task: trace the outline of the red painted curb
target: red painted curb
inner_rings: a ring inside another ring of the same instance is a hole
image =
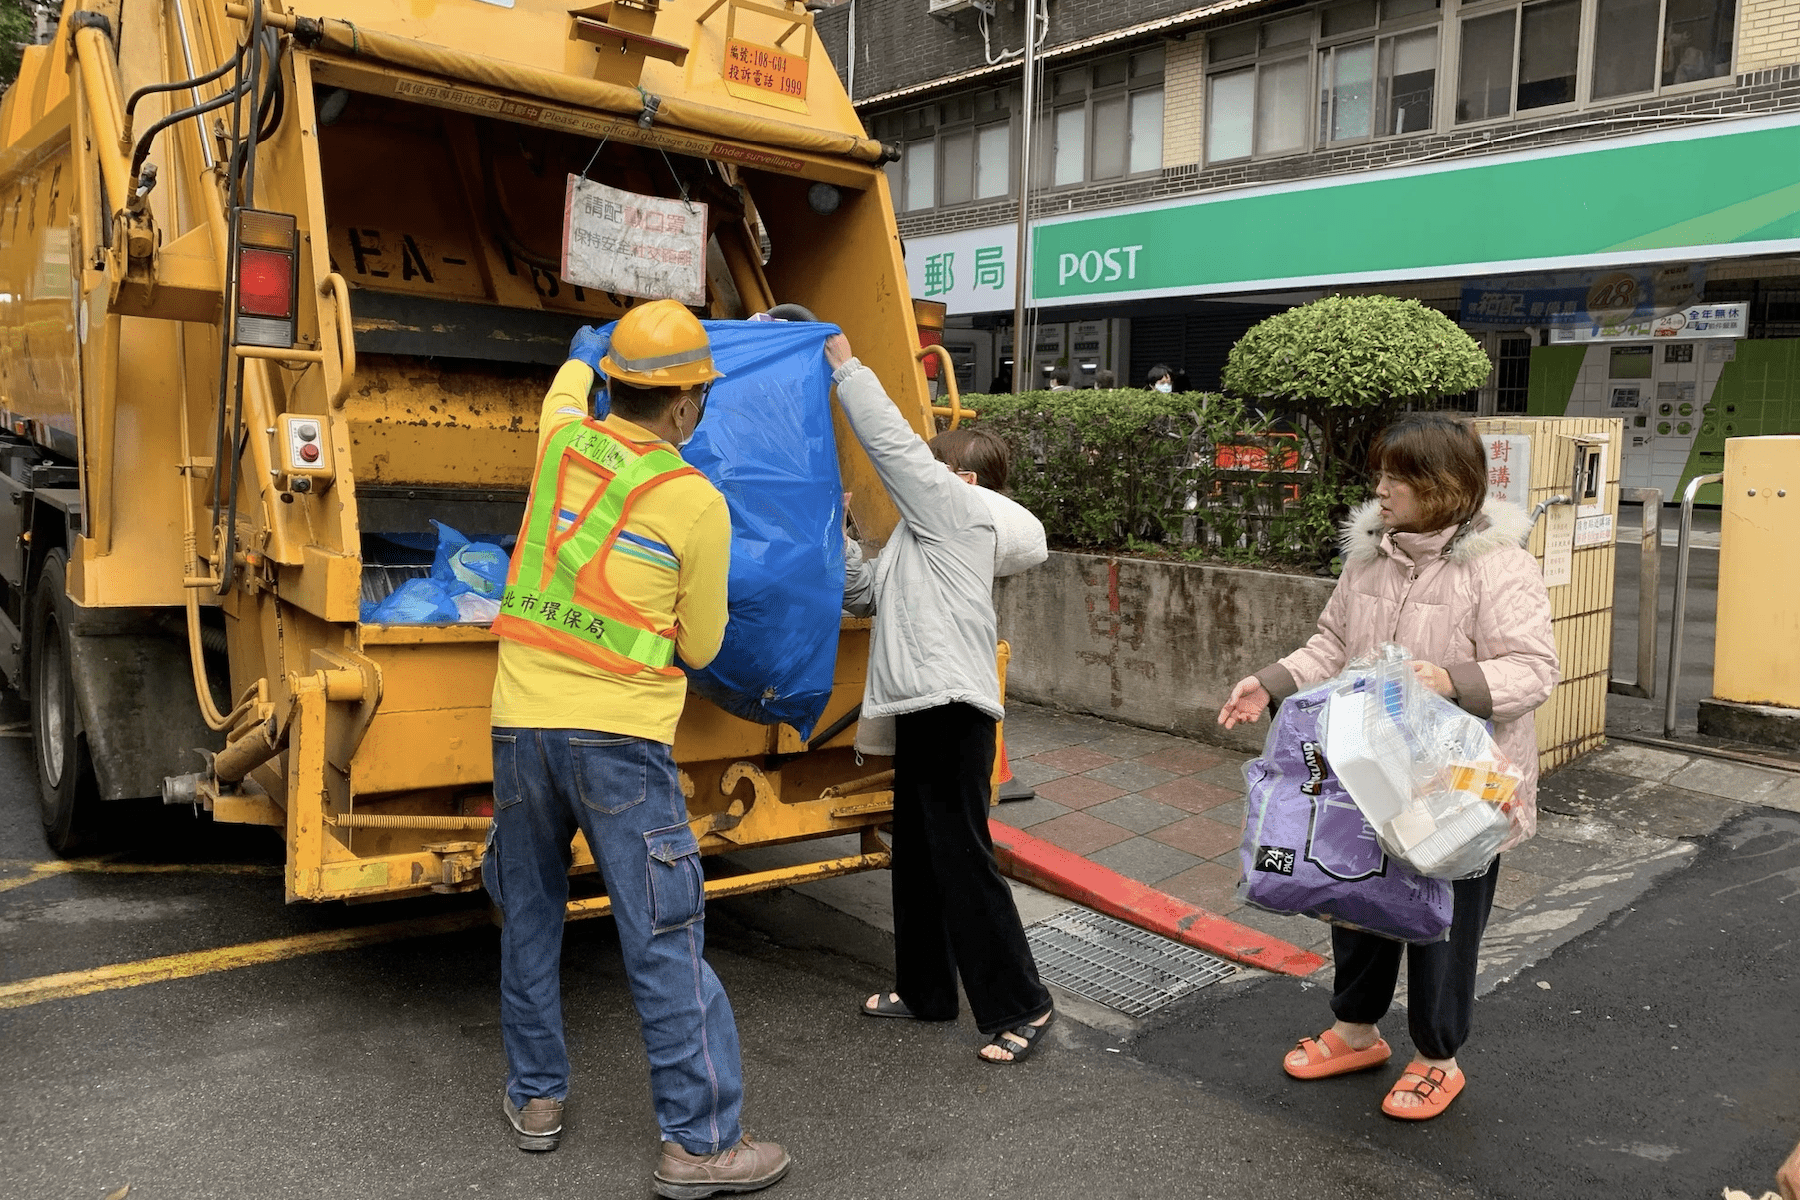
[[[1324,965],[1322,957],[1151,888],[1080,856],[990,818],[990,830],[998,863],[1004,874],[1165,937],[1188,944],[1232,960],[1276,972],[1304,977]]]

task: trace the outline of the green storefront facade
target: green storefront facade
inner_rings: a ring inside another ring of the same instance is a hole
[[[1530,152],[1225,192],[1203,197],[1037,222],[1033,234],[1031,299],[1042,304],[1252,292],[1293,288],[1783,254],[1800,250],[1800,115],[1729,122]]]
[[[1243,297],[1263,293],[1516,276],[1547,272],[1566,276],[1636,267],[1769,261],[1771,275],[1800,276],[1800,266],[1778,261],[1800,254],[1800,115],[1690,123],[1676,130],[1212,194],[1034,222],[1029,278],[1034,305],[1084,307],[1177,297]],[[1609,386],[1605,343],[1536,345],[1530,356],[1529,413],[1541,415],[1625,415],[1628,427],[1626,481],[1675,492],[1694,474],[1718,469],[1725,437],[1800,431],[1800,341],[1786,339],[1655,350],[1656,371],[1627,396],[1642,407],[1619,411],[1619,389]]]

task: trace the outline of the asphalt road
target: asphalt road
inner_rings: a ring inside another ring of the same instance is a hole
[[[1328,1200],[1385,1197],[1714,1197],[1725,1183],[1760,1189],[1800,1125],[1793,965],[1800,919],[1800,817],[1757,811],[1708,838],[1695,866],[1674,872],[1628,909],[1479,1002],[1469,1092],[1444,1120],[1419,1128],[1378,1117],[1379,1079],[1293,1086],[1277,1071],[1280,1050],[1324,1017],[1323,991],[1294,980],[1222,985],[1125,1036],[1060,1021],[1045,1052],[1018,1070],[979,1063],[973,1028],[866,1021],[851,1006],[887,980],[887,936],[808,897],[787,891],[716,904],[708,920],[709,956],[727,984],[744,1038],[750,1132],[788,1143],[797,1166],[771,1196],[797,1198],[1132,1197]],[[565,993],[574,1071],[568,1133],[558,1153],[533,1157],[513,1150],[497,1108],[503,1068],[497,1023],[497,936],[488,928],[305,957],[0,1010],[0,1197],[100,1199],[130,1182],[132,1198],[645,1197],[656,1144],[642,1053],[608,921],[571,924],[565,940]],[[155,805],[132,811],[117,869],[28,876],[44,854],[19,703],[0,699],[0,983],[157,956],[447,911],[441,900],[365,906],[284,906],[269,833],[224,827]]]
[[[1165,1011],[1132,1048],[1142,1060],[1271,1112],[1362,1137],[1372,1150],[1470,1182],[1497,1200],[1716,1198],[1729,1185],[1760,1196],[1800,1130],[1800,815],[1755,808],[1705,838],[1695,859],[1605,922],[1487,995],[1477,1004],[1475,1033],[1459,1058],[1470,1082],[1451,1110],[1422,1129],[1403,1126],[1375,1112],[1382,1092],[1412,1052],[1402,1018],[1391,1016],[1384,1029],[1396,1058],[1382,1071],[1300,1086],[1269,1072],[1269,1049],[1329,1020],[1327,987],[1303,989],[1279,980],[1205,994]]]
[[[484,1196],[601,1198],[646,1196],[656,1143],[643,1057],[609,921],[574,923],[565,937],[565,995],[574,1069],[568,1133],[556,1154],[530,1156],[513,1149],[497,1105],[504,1070],[497,1023],[497,937],[488,929],[343,951],[0,1010],[0,1197],[98,1200],[130,1182],[132,1200]],[[885,981],[885,935],[801,895],[779,893],[715,905],[708,922],[709,955],[731,993],[743,1035],[750,1132],[786,1142],[797,1166],[772,1195],[789,1198],[1110,1197],[1278,1198],[1477,1195],[1334,1129],[1263,1110],[1129,1058],[1117,1039],[1064,1020],[1046,1051],[1019,1070],[980,1064],[972,1026],[912,1026],[857,1017],[852,1006]],[[264,831],[223,829],[154,807],[139,813],[124,864],[193,863],[200,871],[58,873],[0,891],[0,984],[163,954],[441,911],[441,904],[284,907],[272,841]],[[0,737],[0,886],[44,859],[26,740]],[[0,730],[24,719],[15,697],[0,698]]]

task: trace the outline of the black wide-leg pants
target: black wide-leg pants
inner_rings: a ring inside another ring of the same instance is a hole
[[[1039,978],[1012,895],[996,864],[988,823],[991,779],[996,745],[996,720],[972,706],[956,702],[896,717],[892,885],[896,948],[896,992],[915,1016],[927,1020],[954,1020],[959,1010],[958,975],[980,1031],[989,1036],[1036,1019],[1051,1009],[1051,998]]]
[[[1410,945],[1373,934],[1340,928],[1331,931],[1335,970],[1332,1010],[1339,1020],[1356,1024],[1375,1024],[1387,1013],[1395,992],[1402,951],[1406,955],[1408,970],[1407,1011],[1411,1038],[1420,1056],[1433,1059],[1452,1059],[1468,1037],[1471,1026],[1480,943],[1488,921],[1498,879],[1498,858],[1484,876],[1453,882],[1454,910],[1447,941]]]

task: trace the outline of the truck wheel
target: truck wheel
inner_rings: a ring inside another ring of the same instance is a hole
[[[29,652],[33,744],[40,788],[41,817],[48,845],[59,855],[72,855],[91,839],[99,792],[80,722],[71,672],[69,620],[71,605],[66,593],[66,554],[59,549],[48,552],[32,598]]]

